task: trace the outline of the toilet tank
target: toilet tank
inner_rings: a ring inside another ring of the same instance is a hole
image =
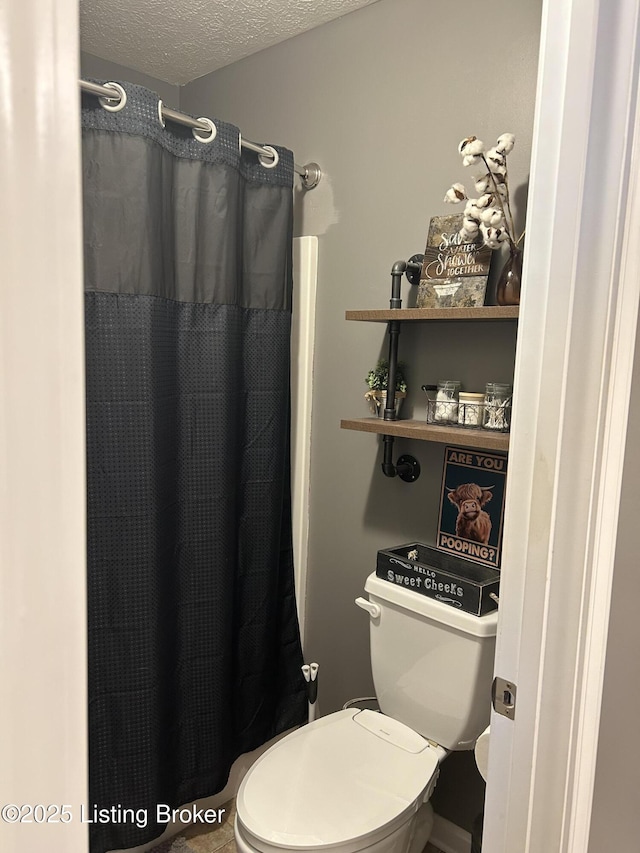
[[[364,585],[370,602],[379,606],[380,614],[370,618],[370,646],[372,669],[377,698],[382,712],[404,723],[430,740],[449,750],[472,749],[476,740],[489,723],[497,620],[497,612],[478,617],[391,583],[371,574]]]

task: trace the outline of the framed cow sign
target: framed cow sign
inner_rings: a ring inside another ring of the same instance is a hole
[[[495,568],[500,567],[507,461],[506,455],[459,447],[445,446],[445,452],[436,547],[442,551]]]

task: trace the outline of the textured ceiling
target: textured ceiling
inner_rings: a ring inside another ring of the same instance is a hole
[[[183,84],[242,58],[376,1],[372,0],[173,0],[81,0],[80,7],[82,50],[104,59],[108,59],[172,84]]]

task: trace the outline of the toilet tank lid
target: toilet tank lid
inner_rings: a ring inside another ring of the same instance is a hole
[[[365,585],[365,591],[380,599],[427,618],[432,621],[447,625],[464,633],[478,637],[496,637],[498,614],[496,610],[480,617],[464,612],[414,591],[398,586],[378,577],[374,572],[368,576]]]

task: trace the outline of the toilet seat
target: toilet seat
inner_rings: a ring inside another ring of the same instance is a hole
[[[258,759],[244,778],[236,799],[238,829],[245,841],[254,849],[267,853],[284,848],[305,851],[340,848],[341,853],[350,853],[372,845],[409,821],[420,806],[438,769],[438,754],[424,738],[400,722],[373,711],[348,709],[323,717],[287,736]]]

